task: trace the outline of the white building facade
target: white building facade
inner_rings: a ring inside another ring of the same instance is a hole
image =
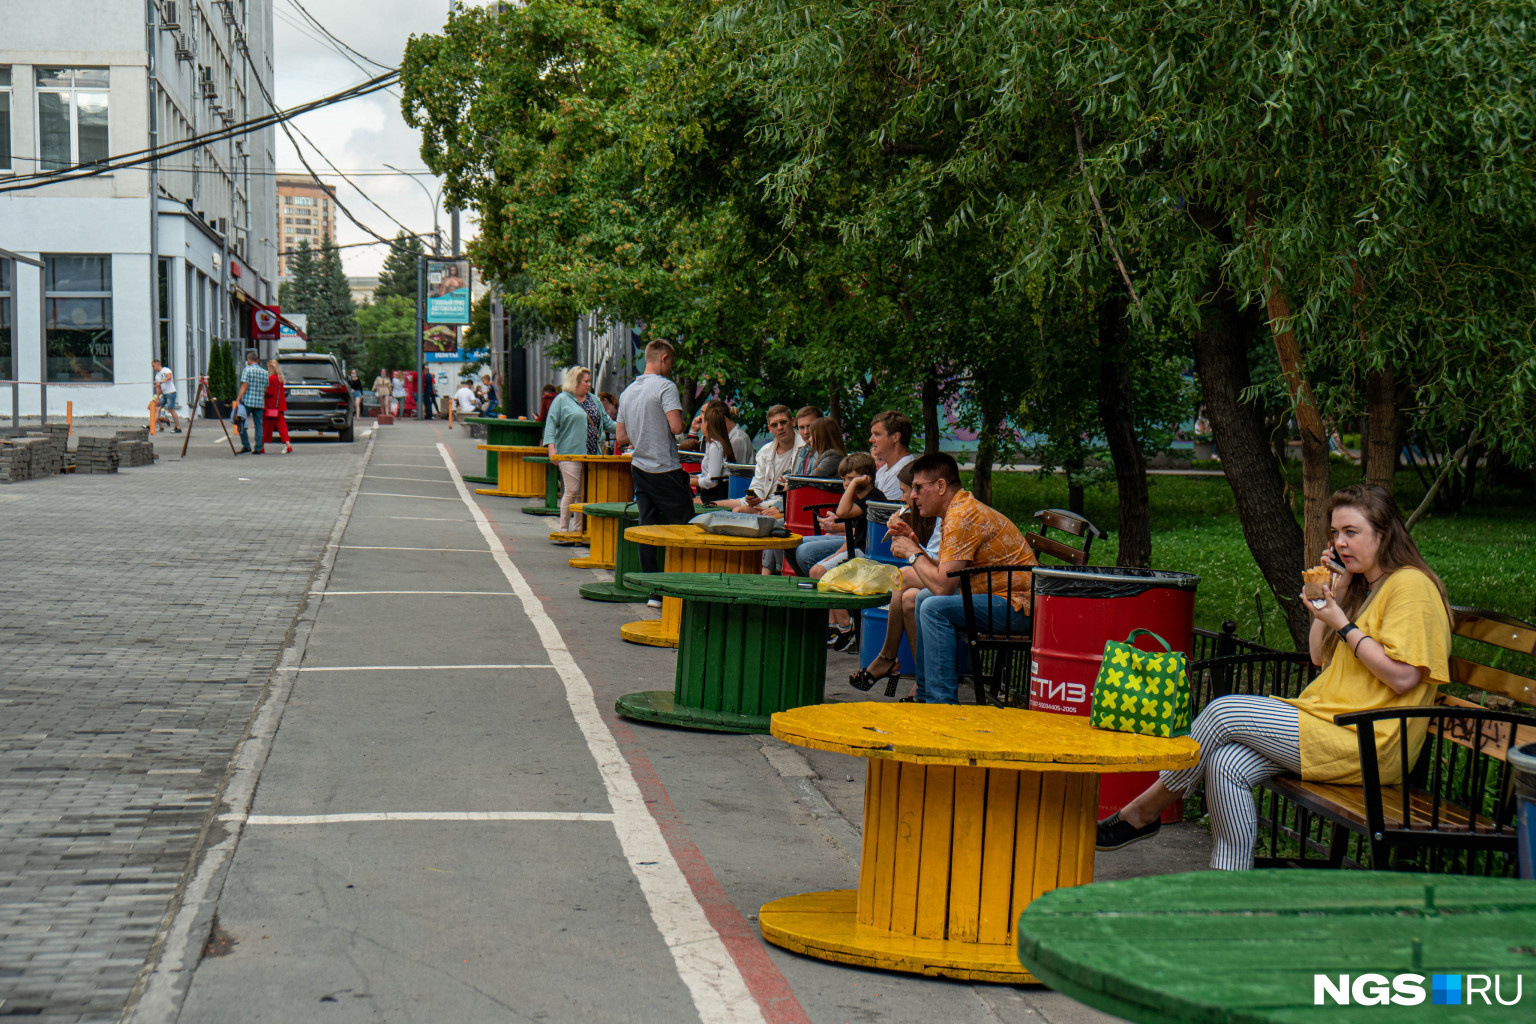
[[[58,0],[45,6],[22,0],[0,0],[0,248],[44,262],[44,270],[0,258],[0,378],[20,385],[0,385],[0,419],[9,418],[12,403],[23,417],[60,416],[69,401],[76,415],[143,415],[149,400],[152,358],[172,367],[184,405],[191,400],[216,339],[249,348],[251,305],[276,303],[277,261],[274,128],[237,135],[156,160],[87,177],[49,182],[38,175],[76,175],[91,163],[198,138],[269,113],[273,78],[272,0]],[[4,16],[5,8],[33,8],[28,16]]]

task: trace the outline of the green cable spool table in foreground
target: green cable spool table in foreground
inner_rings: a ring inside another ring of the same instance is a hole
[[[1231,1021],[1245,1024],[1354,1021],[1529,1021],[1536,992],[1536,884],[1528,880],[1382,872],[1283,869],[1239,872],[1197,872],[1097,883],[1045,893],[1028,906],[1018,920],[1018,947],[1022,964],[1046,985],[1097,1009],[1143,1024]],[[1351,990],[1347,1007],[1325,992],[1318,1006],[1315,975],[1335,985],[1347,974],[1351,984],[1363,974],[1381,975],[1390,996],[1397,974],[1422,975],[1423,1001],[1410,1007],[1358,1004]],[[1432,976],[1449,975],[1459,983],[1457,1005],[1435,1005]],[[1489,988],[1488,1003],[1467,993],[1471,974],[1499,979],[1499,990]],[[1511,1001],[1517,983],[1523,986],[1521,1006],[1499,1005],[1496,995]]]
[[[486,444],[494,446],[538,446],[541,442],[545,425],[537,420],[482,417],[464,417],[459,421],[484,426],[486,430]],[[498,485],[498,460],[495,451],[488,451],[486,459],[486,471],[484,476],[463,475],[464,482],[488,484],[494,487]]]
[[[615,709],[625,717],[711,731],[767,734],[773,712],[824,701],[827,613],[836,608],[855,610],[888,604],[890,594],[860,595],[804,589],[792,577],[712,573],[638,573],[627,577],[631,583],[682,601],[682,619],[674,691],[641,691],[618,698]]]

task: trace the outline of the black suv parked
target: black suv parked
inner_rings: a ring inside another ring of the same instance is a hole
[[[287,421],[290,429],[311,429],[323,432],[336,431],[341,442],[354,441],[354,426],[351,396],[338,361],[331,354],[289,353],[277,357],[287,388]]]

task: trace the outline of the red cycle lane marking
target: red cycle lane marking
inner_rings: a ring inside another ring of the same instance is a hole
[[[602,717],[616,741],[658,827],[712,928],[716,930],[769,1024],[813,1024],[786,979],[769,956],[756,930],[744,919],[729,898],[698,847],[632,729],[600,703]],[[510,553],[516,545],[505,533],[498,519],[487,510],[487,519],[493,532]],[[528,577],[528,585],[545,605],[556,604]],[[571,638],[562,633],[568,648],[574,650]],[[457,460],[450,449],[449,455],[458,469]]]

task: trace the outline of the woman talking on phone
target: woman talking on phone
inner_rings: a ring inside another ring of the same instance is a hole
[[[1210,866],[1215,869],[1242,870],[1253,867],[1257,822],[1251,789],[1267,779],[1287,772],[1318,783],[1357,784],[1361,781],[1358,741],[1354,728],[1334,724],[1334,716],[1349,712],[1432,704],[1439,685],[1449,681],[1451,616],[1444,586],[1419,553],[1389,491],[1366,483],[1335,491],[1330,505],[1330,545],[1321,558],[1333,577],[1320,599],[1302,601],[1312,618],[1308,652],[1321,673],[1296,699],[1229,694],[1212,701],[1192,723],[1191,734],[1200,744],[1200,764],[1180,772],[1160,772],[1160,779],[1125,807],[1098,823],[1097,850],[1114,850],[1157,833],[1161,811],[1203,783],[1215,842]],[[1408,743],[1408,764],[1415,762],[1428,723],[1410,720],[1405,737],[1397,720],[1376,723],[1378,759],[1382,785],[1400,783],[1400,743]]]

